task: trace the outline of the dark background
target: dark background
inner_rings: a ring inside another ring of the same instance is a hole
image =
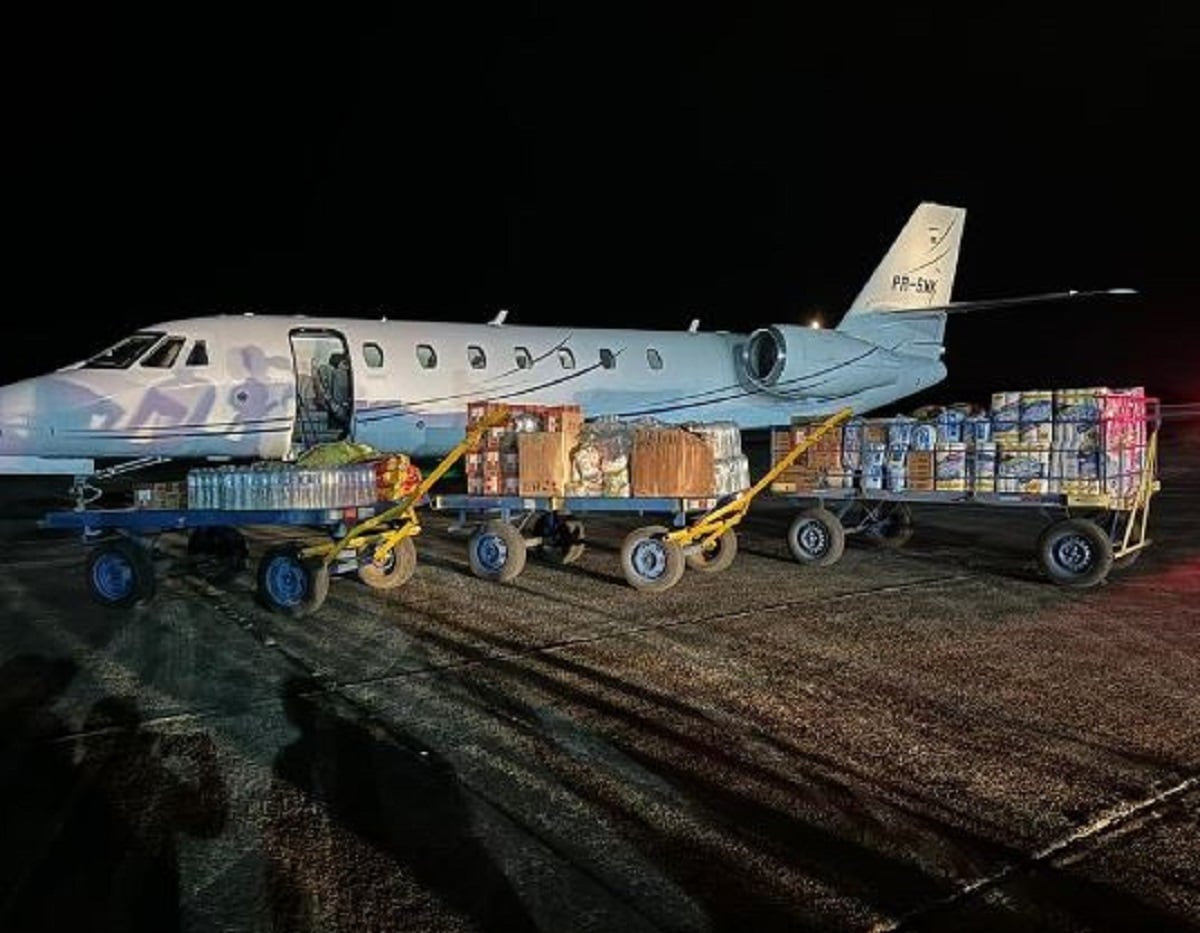
[[[199,5],[166,13],[47,9],[13,25],[15,107],[11,112],[9,323],[28,329],[19,353],[11,342],[0,375],[2,383],[83,357],[137,327],[184,315],[243,310],[483,321],[505,306],[512,322],[683,328],[694,315],[708,328],[742,329],[821,316],[833,326],[921,199],[961,205],[968,211],[954,299],[983,299],[1070,289],[1137,287],[1137,297],[1094,299],[959,316],[948,325],[948,380],[925,400],[974,399],[1000,388],[1143,384],[1169,401],[1200,400],[1197,252],[1196,95],[1200,42],[1196,29],[1144,4],[1074,15],[1008,5],[964,18],[910,3],[889,14],[859,4],[815,14],[808,4],[751,5],[657,7],[510,5],[244,12]]]

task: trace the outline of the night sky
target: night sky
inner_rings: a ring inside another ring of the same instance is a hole
[[[1200,170],[1193,146],[1200,34],[1148,4],[1088,10],[1086,18],[1005,4],[954,22],[916,3],[882,16],[857,3],[815,14],[811,4],[737,5],[491,5],[429,4],[333,13],[301,8],[254,14],[195,4],[189,13],[44,10],[9,32],[18,54],[8,182],[10,321],[28,321],[36,350],[6,353],[0,381],[10,381],[86,356],[137,327],[184,315],[246,310],[483,321],[505,306],[512,322],[682,328],[695,316],[708,328],[741,330],[820,315],[834,325],[921,199],[961,205],[968,211],[954,299],[969,300],[1073,289],[1136,287],[1141,295],[955,317],[947,334],[949,378],[927,401],[978,398],[994,389],[1143,384],[1169,401],[1200,400],[1193,362],[1200,347]]]

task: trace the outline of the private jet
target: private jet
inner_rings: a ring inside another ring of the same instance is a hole
[[[847,407],[864,414],[935,385],[947,375],[942,359],[944,330],[949,313],[1082,295],[1128,293],[1131,289],[1056,293],[990,301],[950,302],[966,209],[927,202],[919,204],[834,330],[781,322],[745,334],[702,330],[696,324],[676,331],[509,324],[503,311],[486,323],[449,323],[250,314],[197,317],[146,326],[88,359],[0,388],[0,473],[58,472],[86,476],[98,461],[290,459],[315,443],[346,439],[427,459],[451,450],[463,437],[468,401],[580,405],[586,417],[651,418],[670,423],[729,420],[748,430],[788,423],[793,416],[826,414]]]

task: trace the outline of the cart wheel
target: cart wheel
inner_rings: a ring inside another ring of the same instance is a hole
[[[800,563],[818,566],[828,566],[837,562],[844,552],[845,534],[840,521],[824,507],[814,507],[803,511],[794,519],[788,531],[788,544],[794,558]]]
[[[323,603],[328,593],[330,578],[328,566],[318,560],[305,560],[300,557],[301,546],[294,544],[274,546],[264,553],[258,565],[257,590],[259,598],[263,605],[272,611],[298,618],[316,611]]]
[[[472,572],[478,577],[499,582],[506,582],[516,578],[524,568],[527,556],[527,550],[523,536],[516,528],[502,520],[493,520],[486,523],[469,538],[468,545],[468,556]]]
[[[410,536],[400,540],[392,547],[381,561],[375,561],[374,556],[376,548],[375,543],[368,543],[358,550],[358,577],[364,583],[374,589],[392,589],[404,585],[412,576],[416,569],[417,555],[414,541]]]
[[[677,544],[666,539],[669,529],[663,526],[652,525],[636,529],[625,538],[620,553],[621,567],[630,586],[641,591],[660,592],[669,589],[679,582],[687,565],[682,550]]]
[[[198,569],[203,577],[211,583],[226,583],[247,567],[249,551],[245,538],[236,528],[224,526],[194,528],[188,538],[188,554],[197,559]]]
[[[129,608],[149,600],[155,593],[155,575],[152,561],[144,548],[132,540],[121,538],[98,543],[90,552],[86,566],[86,578],[90,591],[95,599],[103,605],[120,608]]]
[[[542,543],[537,552],[541,558],[551,563],[564,565],[576,562],[583,554],[585,550],[583,522],[576,520],[559,518],[548,513],[538,518],[534,526],[534,534],[542,539]]]
[[[1104,580],[1113,564],[1112,544],[1110,538],[1095,522],[1085,519],[1064,519],[1050,525],[1042,534],[1038,543],[1038,556],[1040,565],[1053,582],[1063,585],[1085,587],[1096,585]]]
[[[686,566],[694,570],[707,573],[716,573],[726,570],[733,562],[736,556],[738,548],[738,539],[735,531],[731,528],[721,534],[710,549],[706,550],[702,549],[686,556]]]
[[[879,546],[893,549],[903,547],[913,535],[913,525],[911,511],[906,503],[892,503],[882,509],[879,519],[863,528],[863,533],[866,538]]]

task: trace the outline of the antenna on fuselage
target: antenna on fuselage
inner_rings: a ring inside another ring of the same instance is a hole
[[[503,325],[507,317],[508,313],[508,309],[500,309],[496,315],[487,323],[492,326],[499,326]]]
[[[688,333],[697,333],[699,329],[700,322],[700,318],[693,318],[688,328]]]

